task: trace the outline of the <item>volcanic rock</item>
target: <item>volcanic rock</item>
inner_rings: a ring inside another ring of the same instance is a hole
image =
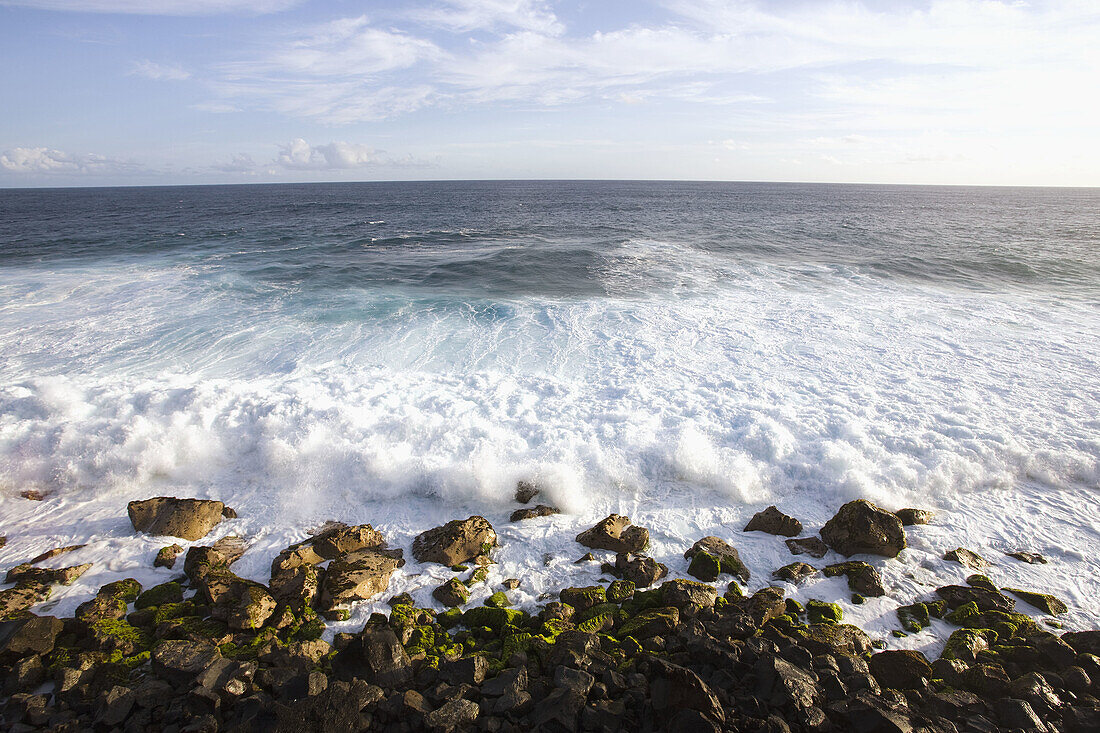
[[[576,541],[589,548],[609,550],[618,553],[639,553],[646,549],[649,543],[649,533],[647,529],[632,525],[629,517],[613,514],[602,520],[593,527],[577,535]]]
[[[872,655],[868,661],[871,673],[884,688],[903,690],[921,688],[925,681],[932,678],[931,667],[923,654],[914,650],[888,650]]]
[[[637,588],[647,588],[660,579],[668,575],[668,567],[650,557],[631,553],[619,553],[616,557],[615,574],[622,579],[634,583]]]
[[[518,509],[510,515],[510,521],[514,522],[541,517],[559,514],[560,510],[555,507],[544,505],[537,505],[536,507]]]
[[[465,520],[453,520],[442,526],[431,529],[417,536],[413,543],[412,552],[417,562],[434,562],[449,566],[455,566],[474,559],[480,555],[487,555],[490,549],[497,545],[497,536],[490,523],[482,516],[472,516]]]
[[[947,561],[953,561],[975,570],[981,570],[990,566],[990,563],[976,553],[961,547],[959,547],[944,554],[943,559]]]
[[[826,566],[823,573],[828,577],[846,576],[850,590],[866,596],[879,597],[885,595],[882,579],[877,570],[868,563],[861,561],[847,561],[847,562]]]
[[[822,540],[815,536],[805,538],[791,539],[786,540],[785,543],[792,554],[796,555],[803,554],[807,554],[814,558],[819,559],[825,556],[829,549]]]
[[[206,536],[223,518],[224,503],[218,501],[164,497],[157,497],[140,501],[133,501],[128,504],[128,515],[135,530],[153,535],[178,537],[192,542]]]
[[[901,521],[903,526],[922,525],[929,524],[934,517],[933,511],[911,508],[904,508],[899,510],[895,513]]]
[[[867,500],[855,500],[846,504],[825,524],[820,533],[823,540],[829,547],[846,556],[862,553],[875,554],[893,558],[907,545],[901,521],[896,515],[882,510]]]
[[[325,574],[320,593],[320,604],[323,610],[330,610],[339,605],[375,597],[385,591],[392,573],[405,564],[401,550],[385,550],[370,548],[352,552],[331,562]]]
[[[733,575],[746,584],[750,578],[750,572],[739,557],[738,551],[723,540],[714,536],[707,536],[699,540],[684,553],[684,557],[692,560],[687,572],[705,583],[716,580],[722,572]]]
[[[742,531],[761,531],[769,534],[794,537],[802,532],[802,524],[796,519],[781,512],[773,505],[754,515]]]

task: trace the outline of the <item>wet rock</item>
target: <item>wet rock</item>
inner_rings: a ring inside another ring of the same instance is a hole
[[[323,578],[324,570],[309,563],[296,567],[280,570],[272,575],[269,584],[269,590],[274,599],[297,611],[303,608],[313,606],[320,593],[320,589]]]
[[[86,546],[83,544],[54,548],[38,555],[28,562],[33,565],[73,551],[78,550]]]
[[[225,621],[231,630],[255,630],[261,628],[275,610],[278,604],[266,587],[259,583],[242,580],[234,585],[225,601]]]
[[[207,535],[223,518],[224,504],[219,501],[165,497],[157,497],[140,501],[133,501],[128,504],[128,512],[130,520],[135,530],[153,535],[178,537],[190,541],[195,541]]]
[[[689,607],[708,608],[713,606],[717,598],[718,593],[714,587],[700,582],[680,579],[667,581],[661,585],[661,596],[664,603],[682,610]]]
[[[1061,701],[1052,685],[1048,682],[1044,675],[1035,672],[1031,672],[1008,683],[1007,692],[1012,698],[1028,701],[1036,710],[1044,712],[1061,707]]]
[[[48,583],[25,582],[19,584],[12,588],[0,591],[0,618],[5,618],[26,611],[36,604],[47,599],[51,592]]]
[[[541,517],[559,514],[560,510],[558,508],[546,505],[539,505],[532,508],[524,508],[514,511],[510,516],[510,521],[514,522]]]
[[[807,618],[811,624],[820,624],[824,623],[833,624],[839,624],[843,618],[843,612],[841,608],[838,604],[824,602],[816,599],[812,599],[807,602],[806,606]]]
[[[738,551],[719,537],[708,536],[699,540],[685,552],[684,556],[692,561],[687,572],[702,581],[711,582],[718,579],[721,573],[731,574],[746,584],[750,578],[750,572],[739,557]]]
[[[61,620],[51,616],[31,616],[0,622],[0,661],[9,662],[28,655],[46,655],[53,650],[56,640],[64,629],[64,624]]]
[[[903,526],[922,525],[928,524],[934,519],[934,512],[926,510],[911,508],[904,508],[899,510],[895,513],[901,521]]]
[[[950,585],[938,588],[936,592],[947,604],[951,609],[955,609],[967,603],[974,602],[980,611],[1012,611],[1016,602],[1000,593],[981,588],[956,585]]]
[[[768,704],[778,707],[788,706],[796,711],[804,711],[810,708],[819,707],[824,701],[823,691],[819,688],[810,673],[781,658],[765,654],[756,664],[757,683],[756,694]]]
[[[155,586],[141,593],[134,601],[135,608],[140,610],[159,606],[171,603],[180,603],[183,599],[182,586],[177,582],[172,581]]]
[[[629,517],[613,514],[602,520],[593,527],[577,535],[576,541],[589,548],[609,550],[618,553],[639,553],[645,550],[649,543],[649,533],[647,529],[632,525]]]
[[[453,578],[433,590],[432,595],[436,600],[445,606],[450,607],[456,607],[465,604],[469,599],[469,590],[464,584]]]
[[[522,480],[517,483],[514,497],[517,502],[523,504],[527,504],[542,491],[532,483]]]
[[[14,567],[8,571],[4,583],[14,583],[22,585],[49,585],[53,584],[70,585],[93,566],[89,563],[57,569],[41,568],[35,567],[28,563],[24,563]]]
[[[664,607],[642,612],[628,620],[617,632],[620,637],[632,636],[639,640],[667,634],[675,630],[678,626],[680,617],[678,609],[674,607]]]
[[[802,562],[795,562],[782,567],[773,572],[773,578],[786,581],[796,585],[818,573],[817,569],[812,566]]]
[[[911,605],[899,606],[896,612],[903,629],[911,633],[917,633],[930,625],[930,615],[928,607],[925,603],[916,603]]]
[[[519,588],[522,582],[518,579],[513,578],[509,578],[502,581],[502,586],[507,590],[515,590]]]
[[[528,672],[526,667],[522,666],[505,670],[492,679],[484,682],[481,686],[481,693],[485,696],[497,697],[512,693],[526,692],[528,685]]]
[[[855,500],[846,504],[825,524],[820,533],[823,540],[829,547],[846,556],[863,553],[874,554],[892,558],[907,546],[905,535],[901,521],[896,515],[885,511],[865,500]]]
[[[1047,564],[1047,560],[1043,555],[1036,553],[1020,551],[1016,551],[1018,552],[1006,553],[1006,555],[1015,559],[1032,564]]]
[[[207,642],[198,642],[179,640],[162,641],[152,652],[152,669],[155,674],[172,683],[189,685],[199,673],[221,656],[218,648]]]
[[[843,574],[847,579],[849,589],[866,596],[879,597],[885,595],[885,591],[880,574],[871,564],[861,561],[847,561],[847,562],[826,566],[823,573],[828,577],[835,577]]]
[[[959,547],[944,554],[943,559],[947,561],[957,562],[958,563],[975,570],[981,570],[990,566],[990,563],[976,553],[961,547]]]
[[[170,569],[174,567],[177,557],[182,553],[184,548],[180,545],[176,544],[172,544],[161,548],[158,552],[154,560],[154,567],[162,567]]]
[[[331,562],[325,574],[320,595],[320,604],[323,610],[332,610],[337,606],[360,600],[367,600],[384,592],[388,586],[389,580],[393,572],[404,565],[401,550],[362,549],[338,558]]]
[[[991,579],[984,575],[980,574],[972,574],[966,578],[966,584],[973,587],[983,588],[992,592],[1000,592]]]
[[[1008,690],[1009,684],[1009,679],[1003,668],[998,665],[990,664],[975,664],[959,673],[959,686],[970,691],[982,697],[991,698],[998,698],[1004,696]]]
[[[651,557],[629,553],[620,553],[616,556],[615,573],[618,577],[633,583],[639,588],[647,588],[668,574],[668,568]]]
[[[815,536],[805,538],[789,539],[784,542],[793,555],[806,554],[814,558],[819,559],[825,556],[829,549],[822,540]]]
[[[845,655],[859,657],[865,656],[873,651],[874,646],[870,638],[861,628],[848,624],[835,623],[810,624],[804,644],[812,653],[817,654]]]
[[[561,590],[559,594],[562,603],[571,607],[579,613],[606,602],[606,590],[601,586],[589,586],[587,587],[572,587]]]
[[[425,723],[430,730],[437,731],[451,731],[458,727],[475,723],[480,713],[480,708],[478,704],[472,701],[459,698],[448,702],[425,716]]]
[[[785,614],[786,606],[783,589],[775,587],[767,587],[756,592],[750,597],[740,601],[740,606],[750,617],[754,625],[758,627],[772,619]]]
[[[986,630],[960,629],[953,632],[946,643],[940,659],[959,660],[969,664],[975,662],[979,653],[989,648],[992,636]]]
[[[369,628],[349,641],[347,646],[332,659],[332,670],[344,680],[361,679],[369,683],[388,688],[399,687],[409,682],[413,675],[412,665],[405,650],[392,630],[387,627]]]
[[[25,490],[20,492],[20,496],[25,499],[32,501],[44,501],[47,497],[46,493],[36,490]]]
[[[726,719],[722,706],[716,694],[694,671],[659,658],[652,658],[649,663],[647,676],[649,680],[651,705],[658,715],[667,718],[676,711],[685,710],[694,710],[718,724],[724,724]]]
[[[926,681],[932,679],[932,670],[926,658],[920,652],[912,650],[891,650],[880,652],[871,656],[868,663],[871,672],[882,687],[896,690],[919,689],[923,687]]]
[[[484,517],[472,516],[465,520],[454,520],[440,527],[433,528],[417,536],[413,543],[412,553],[418,562],[434,562],[449,566],[455,566],[474,559],[480,555],[488,554],[489,550],[497,544],[497,536],[491,525]]]
[[[773,505],[754,515],[742,531],[760,531],[770,534],[790,537],[794,537],[802,532],[802,524],[796,519],[781,512]]]
[[[1012,594],[1034,607],[1041,610],[1047,614],[1056,615],[1065,613],[1069,610],[1066,604],[1052,595],[1012,588],[1005,588],[1006,591]]]
[[[591,562],[596,562],[597,560],[596,556],[590,552],[583,555],[583,556],[574,561],[574,564],[581,564]]]
[[[325,560],[330,560],[358,550],[385,547],[385,541],[383,535],[368,524],[353,526],[348,526],[338,523],[332,523],[312,538],[309,542],[312,550],[320,557]]]

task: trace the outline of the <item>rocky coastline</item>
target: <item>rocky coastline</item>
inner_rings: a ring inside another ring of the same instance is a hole
[[[105,585],[69,619],[32,613],[56,585],[70,584],[91,566],[41,567],[79,547],[59,547],[8,570],[0,596],[0,661],[4,676],[0,723],[9,731],[419,731],[790,731],[1022,731],[1100,731],[1100,630],[1063,632],[1057,619],[1067,604],[1036,589],[998,587],[984,572],[990,561],[963,547],[946,550],[943,558],[974,571],[962,585],[946,585],[897,607],[895,636],[918,632],[937,617],[955,628],[937,660],[912,650],[890,650],[844,618],[840,605],[823,601],[797,602],[776,584],[747,595],[743,587],[755,573],[796,585],[817,574],[846,578],[854,604],[886,593],[876,567],[858,558],[815,567],[828,552],[895,558],[907,545],[905,526],[935,521],[931,513],[914,508],[890,513],[865,500],[848,502],[814,535],[805,536],[802,522],[772,506],[756,514],[742,531],[772,534],[798,559],[779,568],[748,568],[738,554],[734,527],[726,537],[704,536],[684,550],[683,567],[673,571],[696,579],[668,579],[670,568],[646,554],[650,533],[619,514],[610,515],[575,537],[582,560],[602,561],[602,583],[562,589],[536,609],[517,610],[508,596],[522,579],[507,579],[479,606],[470,603],[470,587],[487,582],[499,538],[489,521],[477,515],[425,530],[410,545],[415,562],[444,565],[455,574],[431,592],[437,608],[418,608],[407,593],[386,597],[392,574],[406,563],[404,548],[392,548],[374,527],[330,522],[273,558],[267,585],[238,576],[231,567],[249,549],[245,538],[225,537],[208,545],[165,544],[154,564],[179,573],[166,583],[146,588],[128,577]],[[161,497],[129,503],[128,515],[135,531],[196,543],[236,512],[219,501]],[[326,634],[326,622],[346,620],[351,603],[385,598],[390,612],[374,614],[357,633]],[[537,502],[538,488],[521,481],[511,521],[524,522],[558,512]],[[1010,555],[1011,562],[1041,563],[1045,558],[1024,550]]]

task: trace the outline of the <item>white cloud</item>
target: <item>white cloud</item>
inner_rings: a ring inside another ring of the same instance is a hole
[[[475,30],[506,28],[540,32],[555,35],[564,32],[564,28],[546,2],[539,0],[444,0],[442,6],[411,11],[410,17],[457,32],[469,32]]]
[[[258,167],[250,155],[241,153],[234,155],[231,161],[224,163],[217,163],[211,167],[215,170],[220,172],[256,174]]]
[[[195,16],[228,13],[261,14],[283,11],[299,4],[303,0],[0,0],[0,6],[16,6],[55,11],[70,11],[90,13],[107,13],[182,16]]]
[[[43,147],[24,148],[17,147],[0,154],[0,167],[10,172],[20,174],[108,174],[142,171],[141,166],[133,162],[96,154],[71,154],[55,149]]]
[[[277,158],[278,164],[288,169],[301,170],[329,170],[363,168],[376,163],[375,150],[365,145],[342,142],[335,142],[325,145],[313,146],[300,137],[283,146]]]
[[[161,64],[148,60],[142,60],[132,64],[129,75],[138,76],[153,80],[185,80],[191,77],[191,73],[178,65],[169,65]]]

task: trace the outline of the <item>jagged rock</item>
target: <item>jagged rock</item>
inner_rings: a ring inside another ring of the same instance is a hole
[[[802,532],[802,525],[800,521],[779,511],[776,506],[772,505],[754,515],[742,531],[760,531],[770,534],[790,537],[794,537]]]
[[[474,723],[480,714],[480,708],[478,704],[472,701],[459,698],[448,702],[425,716],[425,722],[430,730],[437,731],[451,731],[458,727]]]
[[[828,551],[827,545],[819,538],[814,536],[804,538],[789,539],[784,542],[793,555],[807,554],[814,558],[819,559],[825,556]]]
[[[176,544],[172,544],[161,548],[158,552],[153,563],[154,567],[164,567],[170,569],[174,567],[177,557],[182,553],[184,548],[180,545]]]
[[[843,611],[838,604],[825,602],[815,599],[810,599],[806,605],[807,618],[810,624],[839,624],[843,618]]]
[[[440,679],[449,684],[456,685],[465,685],[479,686],[484,682],[489,670],[489,661],[484,656],[474,655],[444,663],[440,668]]]
[[[917,689],[922,688],[924,681],[932,679],[932,670],[924,655],[915,650],[888,650],[872,655],[868,661],[871,672],[882,687],[896,690]]]
[[[1040,554],[1031,552],[1017,551],[1018,552],[1006,553],[1006,555],[1015,559],[1032,564],[1047,564],[1047,559]]]
[[[975,664],[959,673],[959,686],[985,698],[998,698],[1004,696],[1008,690],[1010,680],[1002,667],[992,664]]]
[[[1015,601],[1002,594],[982,588],[956,585],[950,585],[936,589],[936,593],[944,600],[951,609],[955,609],[967,603],[974,602],[980,611],[1012,611],[1015,606]]]
[[[714,606],[718,593],[714,587],[700,582],[680,579],[674,579],[661,584],[661,597],[666,605],[675,607],[681,610],[692,606],[701,608]]]
[[[432,594],[435,599],[445,606],[450,607],[456,607],[465,604],[469,599],[469,591],[465,585],[457,580],[453,578],[434,589]]]
[[[642,612],[625,622],[617,632],[621,637],[632,636],[637,639],[641,640],[656,636],[667,634],[675,630],[678,626],[680,617],[678,609],[674,607],[664,607]]]
[[[219,649],[208,642],[196,642],[180,640],[166,640],[160,642],[152,651],[152,668],[154,673],[168,681],[177,684],[189,685],[199,673],[221,656]]]
[[[865,500],[855,500],[846,504],[825,524],[820,533],[823,540],[829,547],[846,556],[862,553],[876,554],[892,558],[907,546],[905,535],[901,521],[896,515],[885,511]]]
[[[1013,680],[1008,685],[1008,694],[1013,698],[1029,702],[1035,709],[1045,711],[1055,709],[1061,706],[1061,702],[1055,690],[1043,675],[1032,671]]]
[[[786,604],[784,598],[785,593],[782,588],[774,587],[767,587],[757,591],[751,596],[738,601],[741,607],[750,617],[754,625],[758,627],[772,619],[785,614],[786,610]],[[729,593],[726,598],[730,599]]]
[[[55,548],[42,553],[29,561],[29,564],[33,565],[53,558],[63,554],[78,550],[86,546],[85,544],[75,545]]]
[[[330,563],[324,577],[320,595],[320,605],[325,610],[330,610],[339,605],[375,597],[385,591],[393,572],[404,565],[401,550],[362,549],[338,558]]]
[[[369,628],[352,638],[346,647],[332,659],[332,670],[344,680],[361,679],[369,683],[388,688],[399,687],[409,682],[413,675],[412,665],[405,650],[392,630],[387,627]]]
[[[991,635],[986,630],[959,629],[952,633],[947,642],[941,655],[941,659],[954,660],[959,660],[969,664],[975,662],[979,653],[989,648]]]
[[[880,597],[886,594],[881,577],[877,570],[868,563],[861,561],[847,561],[847,562],[826,566],[823,573],[828,577],[846,576],[850,590],[866,596]]]
[[[910,508],[904,508],[899,510],[895,513],[901,521],[903,526],[922,525],[929,524],[934,517],[933,511]]]
[[[228,627],[233,630],[255,630],[261,628],[275,610],[278,604],[266,587],[259,583],[243,580],[234,585],[225,603],[226,607],[225,618]]]
[[[773,578],[790,582],[794,584],[799,584],[817,573],[817,569],[805,563],[799,562],[795,562],[782,567],[773,572]]]
[[[651,557],[629,553],[620,553],[616,556],[615,573],[618,577],[633,583],[639,588],[646,588],[668,574],[668,568]]]
[[[45,493],[37,490],[25,490],[20,492],[20,496],[25,499],[33,501],[43,501],[49,496]]]
[[[577,535],[576,541],[589,548],[609,550],[618,553],[639,553],[645,550],[649,543],[649,533],[647,529],[633,525],[628,517],[612,514],[601,521],[591,528]]]
[[[528,685],[528,672],[525,665],[502,671],[499,675],[490,680],[485,681],[481,686],[481,694],[485,696],[499,697],[511,693],[526,692]]]
[[[1069,610],[1066,604],[1052,595],[1023,590],[1014,588],[1003,589],[1012,594],[1034,607],[1041,610],[1045,613],[1055,615],[1066,613]]]
[[[349,526],[338,523],[332,523],[312,538],[309,543],[313,551],[324,560],[330,560],[357,550],[384,547],[386,543],[382,534],[368,524],[353,526]]]
[[[1080,654],[1089,654],[1095,656],[1100,656],[1100,630],[1088,630],[1090,631],[1068,632],[1061,636],[1061,640],[1067,644]]]
[[[510,521],[514,522],[541,517],[559,514],[560,510],[558,508],[546,505],[539,505],[532,508],[524,508],[514,511],[510,516]]]
[[[661,717],[671,717],[670,713],[685,709],[697,711],[709,719],[719,724],[724,724],[726,719],[721,703],[714,692],[694,671],[659,658],[655,657],[649,661],[647,677],[649,681],[651,706]]]
[[[273,574],[270,579],[269,588],[271,595],[278,601],[298,611],[306,607],[313,606],[318,597],[325,570],[310,564],[304,564],[297,567],[280,570]]]
[[[224,503],[218,501],[164,497],[158,497],[140,501],[133,501],[128,504],[128,515],[135,530],[153,535],[178,537],[190,541],[195,541],[207,535],[223,518]]]
[[[990,563],[976,553],[961,547],[959,547],[944,554],[943,559],[947,561],[953,561],[975,570],[981,570],[990,566]]]
[[[777,707],[788,706],[797,711],[804,711],[810,708],[820,707],[824,700],[823,692],[817,685],[810,673],[781,658],[769,654],[761,657],[756,665],[757,682],[756,695],[766,702]]]
[[[1009,698],[1000,702],[997,707],[998,718],[1005,728],[1011,730],[1044,731],[1049,730],[1028,702],[1021,700]]]
[[[803,644],[814,654],[830,654],[835,655],[842,654],[851,656],[862,657],[872,652],[874,647],[870,638],[861,628],[848,624],[811,624],[808,628],[808,636]]]
[[[26,582],[19,584],[12,588],[0,591],[0,619],[5,618],[26,611],[36,604],[47,599],[50,594],[50,586],[44,583]]]
[[[992,592],[1000,592],[991,579],[984,575],[980,574],[972,574],[966,578],[966,584],[975,587],[983,588]]]
[[[70,585],[92,567],[91,563],[55,569],[33,567],[30,563],[24,563],[14,567],[8,571],[4,583],[14,583],[22,585],[48,585],[53,584]]]
[[[488,554],[489,550],[497,544],[497,536],[490,523],[482,516],[472,516],[465,520],[454,520],[440,527],[433,528],[417,536],[413,543],[412,552],[418,562],[434,562],[449,566],[455,566],[474,559],[480,555]]]
[[[46,655],[53,650],[56,640],[64,629],[64,624],[61,620],[51,616],[28,616],[28,617],[0,622],[0,661],[8,662],[30,655]]]
[[[517,502],[523,504],[527,504],[536,496],[541,493],[541,490],[533,484],[522,480],[517,483],[514,497]]]
[[[688,569],[688,573],[705,582],[711,582],[717,579],[721,573],[728,573],[740,579],[744,584],[750,580],[750,572],[741,560],[737,551],[725,541],[713,536],[708,536],[699,540],[685,552],[684,556],[692,561]]]
[[[562,589],[559,594],[562,603],[571,607],[579,613],[606,602],[606,590],[601,586],[589,586],[587,587],[573,587]]]
[[[180,603],[183,599],[182,586],[177,582],[172,581],[155,586],[141,593],[135,600],[135,608],[139,610],[163,605],[169,603]]]
[[[916,603],[911,605],[899,606],[896,612],[899,620],[902,626],[907,632],[916,633],[930,625],[930,615],[928,607],[925,603]]]

